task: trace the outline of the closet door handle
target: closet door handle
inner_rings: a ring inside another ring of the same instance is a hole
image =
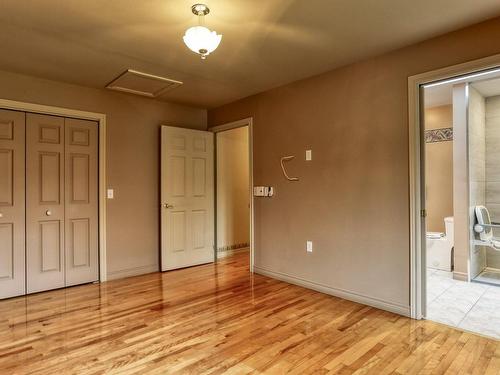
[[[53,213],[49,210],[48,210],[45,212],[46,216],[51,216],[52,214]]]

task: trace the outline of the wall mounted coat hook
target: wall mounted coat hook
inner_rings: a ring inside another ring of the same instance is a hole
[[[295,156],[291,155],[289,156],[285,156],[281,158],[280,162],[283,173],[287,180],[292,181],[297,181],[300,179],[297,177],[290,177],[287,173],[284,164],[285,161],[289,161],[295,158]]]

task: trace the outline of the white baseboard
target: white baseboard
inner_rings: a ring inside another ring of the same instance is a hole
[[[352,301],[408,317],[410,317],[410,306],[402,305],[374,298],[338,288],[334,288],[321,284],[310,281],[287,274],[273,271],[254,265],[254,272],[266,276],[290,283],[296,285],[317,291],[337,297]]]
[[[237,254],[237,253],[248,252],[249,250],[248,246],[244,248],[234,249],[222,251],[218,251],[217,254],[217,259],[220,259]]]
[[[112,280],[134,276],[150,273],[159,271],[159,266],[156,264],[151,265],[136,267],[122,270],[107,272],[107,280]]]

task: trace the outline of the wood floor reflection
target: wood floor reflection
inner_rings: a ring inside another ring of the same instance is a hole
[[[244,253],[223,260],[217,265],[206,265],[165,273],[157,273],[98,284],[82,286],[0,301],[0,374],[183,374],[252,373],[281,374],[333,373],[346,374],[357,373],[386,374],[448,373],[495,374],[500,372],[500,347],[499,342],[427,321],[417,321],[257,275],[250,275],[248,268],[248,254]]]

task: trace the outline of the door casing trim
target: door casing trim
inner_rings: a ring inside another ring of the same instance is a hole
[[[425,274],[425,267],[423,260],[423,251],[424,247],[422,243],[421,212],[423,207],[421,199],[422,188],[421,163],[422,158],[421,149],[421,133],[423,129],[423,119],[420,112],[420,104],[419,91],[421,86],[434,82],[472,74],[500,67],[500,53],[491,56],[419,74],[408,77],[408,87],[409,165],[410,242],[410,316],[415,319],[423,319],[422,309],[426,296],[426,292],[422,287]]]
[[[209,128],[208,131],[216,133],[242,127],[248,126],[248,136],[249,158],[249,173],[250,217],[250,273],[254,272],[254,220],[254,208],[253,185],[253,117],[249,117],[243,119]],[[214,197],[217,197],[217,187],[215,183]],[[215,156],[214,161],[217,162],[216,148],[214,148]],[[215,208],[215,223],[217,222],[217,211]],[[216,181],[217,175],[217,171],[215,168],[214,178]],[[217,243],[213,252],[216,254]],[[217,240],[216,232],[215,234],[215,239]],[[214,137],[214,142],[217,140]],[[215,224],[215,230],[217,227]]]
[[[98,225],[99,231],[99,282],[107,281],[106,243],[106,115],[101,113],[91,112],[53,106],[50,106],[4,99],[0,99],[0,108],[3,109],[51,115],[97,121],[98,125],[99,142],[98,147],[99,185],[98,201],[99,221]]]

